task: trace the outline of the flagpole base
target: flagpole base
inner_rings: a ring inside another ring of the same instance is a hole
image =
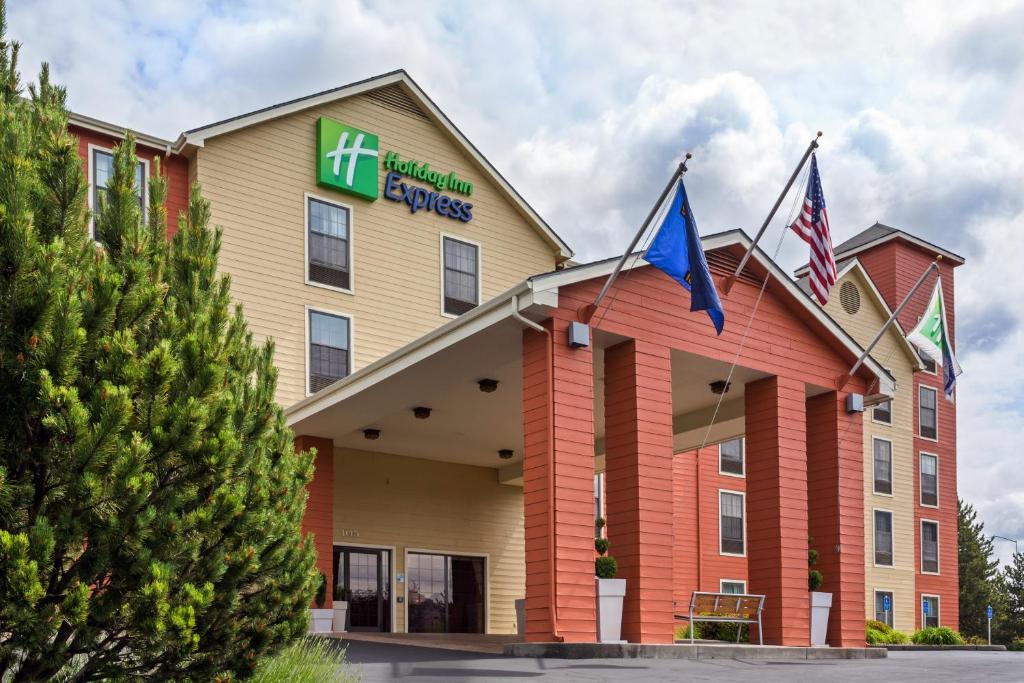
[[[579,308],[577,313],[579,320],[585,324],[589,324],[591,320],[596,312],[596,306],[592,304],[587,304]]]
[[[836,376],[836,386],[837,390],[842,390],[852,377],[848,373],[844,373]]]
[[[735,275],[729,275],[724,279],[722,287],[723,287],[723,293],[727,296],[730,292],[734,284],[736,279]]]

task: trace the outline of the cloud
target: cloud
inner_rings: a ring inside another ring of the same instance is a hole
[[[900,227],[968,257],[956,276],[958,344],[966,374],[961,379],[958,440],[961,494],[978,506],[990,532],[1024,539],[1024,469],[1017,464],[1018,443],[1024,442],[1024,312],[1018,302],[1024,301],[1024,143],[1019,112],[1024,111],[1024,44],[1019,39],[1024,1],[989,3],[919,0],[899,5],[873,0],[846,6],[828,2],[738,3],[585,2],[443,3],[306,0],[283,7],[271,0],[87,3],[64,0],[12,0],[8,12],[12,35],[26,42],[21,71],[31,77],[44,58],[69,89],[71,106],[80,112],[170,138],[189,128],[400,67],[405,68],[584,259],[613,255],[625,246],[684,151],[695,153],[686,181],[699,226],[706,233],[738,227],[754,233],[816,129],[826,131],[818,157],[836,243],[877,221]],[[787,237],[778,258],[784,267],[793,269],[806,259],[806,246]],[[786,201],[765,240],[773,251],[798,190]]]

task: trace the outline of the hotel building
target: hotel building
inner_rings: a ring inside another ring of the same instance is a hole
[[[224,235],[220,263],[257,339],[274,338],[280,376],[277,395],[300,447],[318,449],[304,527],[314,533],[321,571],[349,597],[351,630],[515,633],[517,600],[524,597],[527,640],[595,641],[594,535],[595,511],[605,510],[613,554],[627,583],[622,636],[632,642],[671,642],[675,611],[684,611],[693,589],[766,594],[764,642],[799,646],[808,642],[807,550],[814,546],[833,602],[828,641],[835,646],[863,646],[865,617],[886,619],[898,629],[957,624],[955,408],[941,398],[941,380],[904,339],[928,301],[920,292],[857,374],[837,383],[928,263],[940,254],[946,301],[953,305],[953,271],[964,259],[899,230],[876,224],[837,248],[841,279],[824,309],[806,295],[800,270],[794,280],[758,250],[724,301],[729,324],[718,338],[703,314],[690,314],[687,292],[639,259],[631,262],[590,323],[586,344],[570,344],[567,331],[613,269],[613,260],[576,265],[570,248],[405,72],[395,72],[186,131],[174,142],[136,133],[141,177],[154,172],[157,158],[169,181],[168,210],[172,217],[185,208],[189,183],[199,182]],[[123,128],[74,113],[71,120],[90,183],[90,207],[98,207]],[[750,239],[737,229],[703,237],[712,272],[721,278],[734,270]],[[767,281],[747,339],[740,344],[754,301]],[[864,397],[865,412],[846,410],[850,395]],[[729,387],[719,385],[736,361]]]

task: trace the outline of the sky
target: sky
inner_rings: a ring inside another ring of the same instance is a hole
[[[824,131],[818,159],[835,244],[878,221],[912,232],[968,259],[956,274],[957,348],[962,367],[958,406],[959,495],[979,508],[988,532],[1024,540],[1024,381],[1024,246],[1024,1],[798,2],[441,2],[294,0],[289,2],[8,0],[10,36],[24,43],[20,64],[25,81],[33,79],[41,61],[49,61],[54,78],[68,87],[71,109],[170,140],[186,129],[403,67],[584,260],[611,256],[624,249],[684,151],[694,153],[686,185],[701,231],[706,234],[739,227],[754,234],[815,131]],[[778,262],[790,272],[806,260],[806,246],[791,236],[783,240]],[[792,203],[790,196],[765,239],[773,252]],[[1004,559],[1014,546],[996,541]]]

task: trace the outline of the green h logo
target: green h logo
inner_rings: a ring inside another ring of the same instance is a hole
[[[317,184],[323,186],[349,193],[371,200],[377,199],[379,194],[377,159],[379,155],[379,140],[378,136],[321,116],[317,122]]]

